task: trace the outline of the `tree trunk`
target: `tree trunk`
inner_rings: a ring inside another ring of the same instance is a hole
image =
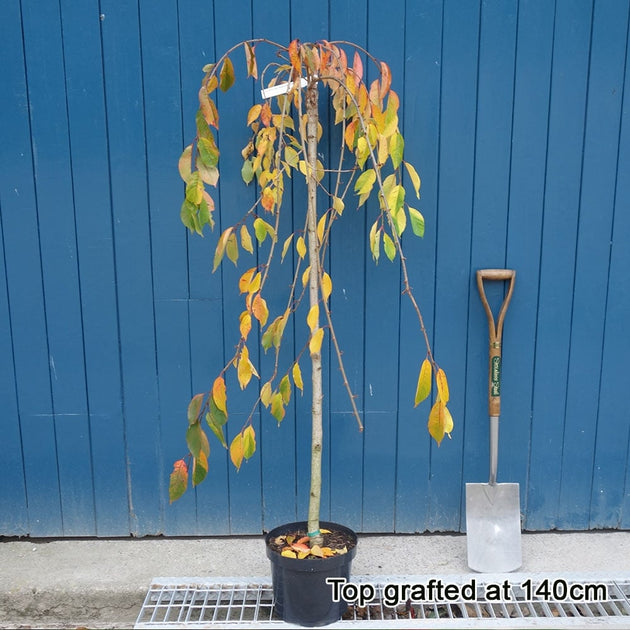
[[[319,304],[319,280],[320,276],[319,245],[317,235],[317,182],[316,177],[317,151],[318,101],[318,82],[311,79],[306,91],[307,131],[307,156],[308,168],[307,189],[308,195],[307,218],[307,237],[310,269],[309,284],[309,308]],[[322,370],[321,351],[311,353],[312,373],[312,431],[310,495],[308,517],[308,530],[311,546],[323,542],[319,531],[321,490],[321,471],[323,436],[322,421]],[[319,327],[319,318],[313,329],[313,334]]]

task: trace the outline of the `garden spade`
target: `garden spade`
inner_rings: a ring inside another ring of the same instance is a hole
[[[486,269],[477,271],[477,283],[482,303],[488,319],[489,337],[489,380],[490,470],[488,483],[466,483],[466,521],[468,564],[471,569],[480,572],[507,572],[517,570],[522,564],[519,483],[497,483],[501,374],[501,344],[504,319],[513,291],[516,274],[514,270]],[[484,290],[484,280],[495,281],[509,281],[508,289],[499,312],[496,324]]]

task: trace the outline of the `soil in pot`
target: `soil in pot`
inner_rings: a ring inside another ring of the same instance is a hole
[[[287,538],[295,542],[304,538],[307,534],[305,522],[285,524],[269,532],[266,537],[267,555],[271,562],[275,605],[275,611],[286,622],[310,627],[326,625],[338,621],[347,609],[346,601],[334,602],[332,598],[332,586],[326,583],[326,579],[337,577],[349,579],[352,560],[356,552],[357,536],[353,531],[343,526],[333,523],[322,522],[320,528],[331,533],[324,533],[324,542],[321,548],[338,551],[323,557],[309,555],[301,559],[281,555],[282,550],[287,548]]]

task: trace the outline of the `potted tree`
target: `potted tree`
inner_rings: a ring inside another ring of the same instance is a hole
[[[245,299],[238,323],[239,338],[232,357],[220,369],[208,392],[196,394],[188,404],[187,456],[175,462],[168,487],[171,503],[185,493],[190,477],[193,487],[204,481],[208,470],[209,442],[204,423],[227,450],[236,469],[256,451],[256,435],[251,418],[260,404],[280,423],[295,389],[304,390],[301,363],[310,361],[312,409],[311,475],[308,516],[304,522],[287,524],[267,533],[267,554],[271,560],[276,606],[285,620],[305,625],[321,625],[340,619],[345,603],[334,604],[325,577],[348,577],[357,535],[343,526],[320,522],[322,435],[322,343],[328,335],[360,431],[364,427],[349,385],[329,306],[334,283],[325,266],[331,228],[341,219],[348,199],[355,199],[359,208],[375,197],[378,208],[367,237],[372,257],[378,263],[382,253],[391,261],[398,258],[402,274],[402,290],[412,303],[427,352],[419,361],[419,377],[414,401],[417,406],[429,396],[434,378],[438,392],[428,418],[428,431],[438,444],[453,428],[446,375],[434,359],[421,312],[410,285],[401,240],[404,233],[424,236],[423,214],[408,204],[413,193],[419,199],[420,179],[414,166],[404,159],[404,140],[398,125],[399,102],[388,65],[349,42],[290,43],[286,46],[262,39],[240,42],[207,67],[200,87],[195,140],[184,149],[178,165],[186,189],[180,217],[189,230],[202,235],[206,225],[214,228],[214,202],[207,188],[217,187],[219,151],[215,137],[220,118],[213,94],[228,91],[236,79],[231,55],[244,52],[248,77],[262,82],[261,100],[244,112],[252,137],[242,151],[244,184],[257,186],[257,199],[236,224],[222,227],[214,252],[214,271],[227,259],[236,265],[242,251],[253,255],[257,245],[259,260],[240,275],[237,289]],[[258,397],[253,411],[228,444],[224,430],[228,417],[227,373],[234,369],[241,390],[256,382]],[[293,282],[289,285],[285,311],[270,314],[265,297],[272,282],[273,260],[294,259]],[[319,119],[320,89],[327,94],[335,125],[340,126],[338,156],[330,157],[326,168],[319,155],[318,144],[322,129]],[[292,176],[303,176],[306,185],[303,224],[280,243],[278,236],[283,221],[298,220],[298,211],[285,210],[284,187]],[[281,350],[285,328],[302,304],[308,330],[303,346],[284,364]],[[274,355],[272,374],[261,374],[250,358],[251,331],[257,326],[263,350]],[[278,55],[259,74],[258,61],[261,46],[271,47]],[[367,85],[363,62],[368,60],[376,77]],[[324,603],[317,603],[316,590],[323,590]],[[306,587],[300,582],[299,574],[308,581]]]

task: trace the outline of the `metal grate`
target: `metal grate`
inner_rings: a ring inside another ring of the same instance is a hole
[[[386,578],[353,577],[350,582],[357,585],[370,584],[374,586],[374,597],[363,606],[352,603],[343,619],[327,628],[527,628],[534,627],[557,628],[630,627],[630,577],[565,576],[517,574],[489,575],[471,574],[462,576]],[[291,627],[274,614],[271,580],[220,578],[206,579],[192,578],[156,578],[151,585],[134,628],[232,628],[237,627],[284,628]],[[446,602],[443,594],[431,601],[416,596],[392,606],[392,593],[406,585],[410,587],[403,595],[414,595],[413,587],[419,585],[427,586],[431,580],[451,585],[451,591],[468,584],[465,598],[459,597]]]

